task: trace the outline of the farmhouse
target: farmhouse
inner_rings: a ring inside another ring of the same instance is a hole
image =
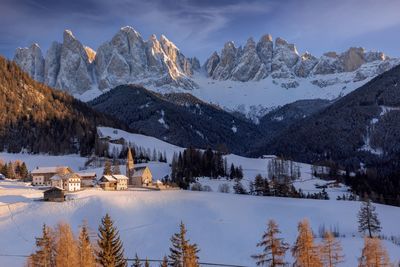
[[[101,188],[108,191],[119,190],[126,190],[128,186],[128,178],[124,175],[104,175],[100,178],[99,183]]]
[[[81,187],[93,187],[97,178],[97,176],[95,172],[79,172],[77,173],[81,178]]]
[[[5,175],[4,176],[1,172],[0,175],[0,180],[4,180],[6,178]]]
[[[44,200],[47,201],[61,202],[65,201],[65,193],[63,189],[58,187],[53,187],[45,191],[44,192]]]
[[[35,169],[31,171],[32,181],[32,185],[39,186],[51,186],[51,182],[50,178],[57,174],[63,175],[62,174],[72,173],[72,171],[69,167],[63,166],[58,166],[56,167],[38,167]]]
[[[69,173],[65,174],[57,174],[53,176],[50,178],[51,182],[51,186],[56,187],[58,187],[67,191],[79,191],[81,188],[81,178],[78,174],[74,173]]]

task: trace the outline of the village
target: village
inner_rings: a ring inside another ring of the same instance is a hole
[[[122,191],[138,189],[145,190],[171,190],[177,188],[159,180],[154,178],[151,169],[147,166],[135,166],[135,162],[129,147],[127,155],[124,174],[118,170],[118,173],[110,171],[106,171],[106,166],[103,174],[99,175],[94,171],[88,170],[74,171],[71,167],[58,165],[56,166],[38,166],[29,173],[29,177],[32,186],[43,189],[43,201],[62,202],[67,200],[67,194],[90,189],[100,189],[106,191]],[[0,179],[6,179],[5,175],[0,174]],[[106,161],[103,165],[107,165]]]

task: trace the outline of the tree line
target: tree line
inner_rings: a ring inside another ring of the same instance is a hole
[[[208,177],[212,178],[227,177],[231,179],[243,178],[243,171],[241,166],[234,166],[232,163],[229,169],[227,160],[220,151],[214,151],[210,148],[204,151],[203,151],[189,147],[182,152],[174,153],[171,166],[172,170],[171,175],[171,181],[183,189],[187,189],[191,183],[195,182],[195,177]]]
[[[135,163],[145,163],[149,161],[167,162],[167,157],[165,151],[160,151],[155,149],[151,150],[148,148],[136,145],[135,143],[127,142],[123,139],[115,141],[114,140],[112,144],[122,145],[120,149],[115,146],[113,146],[110,152],[110,141],[107,139],[96,138],[94,147],[95,155],[100,157],[104,157],[110,159],[120,159],[125,160],[127,156],[128,148],[130,148],[134,159]]]
[[[6,178],[13,179],[26,179],[29,177],[29,173],[26,165],[25,162],[18,160],[14,161],[10,161],[7,163],[3,162],[5,161],[0,160],[0,173],[4,175]]]
[[[30,267],[43,266],[53,266],[60,267],[69,266],[90,267],[94,266],[115,267],[128,267],[128,259],[126,259],[123,244],[120,238],[118,230],[110,216],[106,214],[101,220],[98,231],[96,243],[90,237],[88,228],[85,222],[80,228],[78,238],[74,235],[68,223],[59,223],[54,230],[44,224],[42,231],[42,235],[36,238],[36,251],[29,256],[26,266]],[[334,232],[324,231],[321,243],[317,245],[313,232],[307,219],[298,222],[298,232],[296,240],[292,246],[285,242],[281,235],[278,225],[274,220],[269,220],[260,241],[256,245],[262,251],[251,256],[257,266],[290,266],[285,259],[286,254],[290,251],[294,260],[293,266],[300,267],[334,267],[346,261],[340,241]],[[364,245],[358,260],[358,267],[383,267],[390,266],[390,261],[388,253],[377,236],[381,229],[376,212],[370,201],[362,202],[358,216],[359,220],[359,233],[366,233],[364,240]],[[159,265],[161,267],[196,267],[200,266],[198,254],[199,250],[197,245],[186,238],[187,232],[186,226],[181,222],[178,233],[172,234],[168,257],[165,255]],[[149,260],[141,260],[136,253],[131,267],[145,267],[150,266]]]
[[[108,267],[128,267],[128,260],[125,256],[124,248],[118,230],[110,216],[107,214],[102,218],[98,229],[97,240],[91,240],[88,227],[85,223],[80,227],[78,237],[74,235],[69,224],[65,223],[59,223],[54,229],[48,226],[43,225],[41,236],[36,238],[35,247],[35,252],[30,255],[27,260],[26,266],[31,267],[68,267],[72,266],[83,267],[95,267],[99,266]],[[193,243],[186,237],[187,233],[185,224],[181,222],[178,233],[173,234],[171,238],[170,255],[164,256],[159,266],[164,267],[172,266],[175,267],[196,267],[200,266],[198,262],[198,255],[199,250],[197,244]],[[146,267],[150,266],[149,259],[141,260],[136,253],[132,267]]]

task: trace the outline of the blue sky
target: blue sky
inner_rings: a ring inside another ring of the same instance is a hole
[[[178,46],[185,55],[198,57],[203,61],[215,50],[220,51],[226,41],[232,40],[239,45],[244,43],[249,36],[257,40],[265,33],[270,33],[274,38],[281,37],[296,45],[300,53],[307,51],[317,56],[327,51],[342,51],[351,46],[361,46],[371,50],[380,50],[391,56],[400,56],[400,0],[394,0],[280,0],[115,0],[111,1],[103,0],[0,0],[0,54],[12,58],[16,47],[25,47],[36,41],[45,52],[53,40],[61,41],[63,29],[70,29],[80,41],[96,50],[101,43],[112,38],[119,28],[126,25],[133,26],[146,40],[152,34],[165,35]]]

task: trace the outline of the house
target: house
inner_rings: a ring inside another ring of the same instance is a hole
[[[97,178],[97,174],[94,172],[79,172],[77,173],[81,178],[81,187],[93,187]]]
[[[262,158],[265,159],[277,159],[277,156],[273,155],[262,155]]]
[[[135,187],[143,187],[147,186],[152,185],[152,174],[150,170],[147,166],[143,166],[141,167],[135,167],[134,170],[133,174],[130,181],[130,184]]]
[[[152,185],[152,174],[150,170],[147,166],[137,167],[134,166],[134,162],[130,148],[128,150],[126,166],[126,175],[129,179],[128,183],[129,183],[130,186],[137,187],[144,187]]]
[[[128,186],[128,177],[127,177],[124,175],[104,175],[100,178],[99,183],[101,188],[108,191],[117,190],[126,190]]]
[[[128,182],[129,178],[124,175],[113,175],[113,176],[117,181],[116,186],[116,190],[126,190],[128,187]]]
[[[50,178],[51,182],[51,186],[60,188],[70,192],[75,191],[79,191],[81,188],[81,178],[78,174],[74,173],[67,173],[65,174],[56,174]]]
[[[57,187],[53,187],[45,191],[44,192],[44,200],[46,201],[61,202],[65,201],[65,191],[61,188]]]
[[[57,174],[63,174],[72,173],[72,171],[69,167],[63,166],[59,166],[55,167],[38,167],[35,169],[31,171],[32,183],[32,185],[39,186],[51,186],[51,182],[50,178]]]
[[[6,178],[5,175],[4,176],[1,172],[0,175],[0,180],[4,180]]]

